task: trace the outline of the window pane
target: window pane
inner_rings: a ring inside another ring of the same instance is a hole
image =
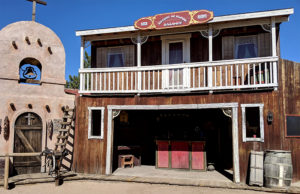
[[[183,63],[183,44],[182,42],[179,42],[175,43],[170,43],[169,46],[169,64],[172,64]]]
[[[241,59],[242,58],[251,58],[258,57],[258,55],[257,36],[241,36],[235,38],[235,58]]]
[[[245,111],[246,115],[246,137],[249,138],[259,138],[261,137],[260,130],[260,114],[259,107],[246,107]]]
[[[253,44],[245,44],[243,45],[239,45],[238,48],[238,52],[237,57],[238,59],[245,58],[252,58],[257,57],[257,55],[255,51],[255,45]]]
[[[287,132],[287,136],[300,136],[300,115],[295,115],[293,116],[289,115],[291,116],[286,116],[286,124]]]
[[[91,121],[92,119],[91,123],[92,121],[91,126],[91,135],[94,136],[101,136],[101,110],[92,110],[92,116]]]
[[[123,67],[124,65],[123,58],[123,54],[121,53],[117,53],[119,54],[109,54],[109,62],[108,67]]]

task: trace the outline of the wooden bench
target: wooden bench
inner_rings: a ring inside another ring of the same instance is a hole
[[[134,156],[132,155],[122,155],[120,156],[121,158],[121,168],[125,168],[128,164],[130,167],[131,168],[133,168],[134,164]]]

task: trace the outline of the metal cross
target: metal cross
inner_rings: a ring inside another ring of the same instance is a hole
[[[29,126],[32,125],[32,122],[31,122],[35,117],[30,114],[32,113],[28,113],[28,114],[29,115],[24,117],[28,120],[28,124]]]
[[[46,4],[48,3],[40,0],[27,0],[27,1],[33,2],[32,18],[32,21],[35,21],[36,11],[36,3],[44,5],[48,5]]]

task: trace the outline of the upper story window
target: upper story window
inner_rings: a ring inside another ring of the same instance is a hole
[[[31,84],[36,85],[40,85],[41,83],[41,78],[42,68],[41,64],[37,59],[33,58],[25,58],[20,62],[19,73],[19,83]]]
[[[108,52],[108,56],[107,67],[124,67],[124,50],[123,52],[121,48],[110,48]]]
[[[262,57],[271,56],[271,38],[270,33],[260,33],[256,35],[244,36],[223,36],[222,39],[222,58],[223,60],[230,59],[228,60],[235,59],[249,58]]]
[[[125,67],[134,66],[135,54],[134,49],[134,45],[125,45],[125,46],[105,47],[101,47],[97,48],[96,67]]]
[[[258,56],[258,51],[257,40],[257,36],[241,36],[235,38],[235,51],[234,55],[236,59],[249,58],[259,57]]]

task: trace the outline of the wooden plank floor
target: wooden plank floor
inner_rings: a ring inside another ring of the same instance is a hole
[[[149,166],[144,165],[140,166],[137,166],[133,168],[118,168],[113,174],[113,175],[122,176],[145,177],[154,178],[154,177],[161,178],[171,178],[169,177],[176,178],[184,179],[199,180],[212,180],[228,182],[232,182],[232,179],[230,179],[230,173],[232,176],[232,171],[227,173],[229,177],[227,177],[219,172],[215,170],[216,171],[208,171],[204,172],[196,171],[192,171],[168,169],[156,169],[155,166]]]

